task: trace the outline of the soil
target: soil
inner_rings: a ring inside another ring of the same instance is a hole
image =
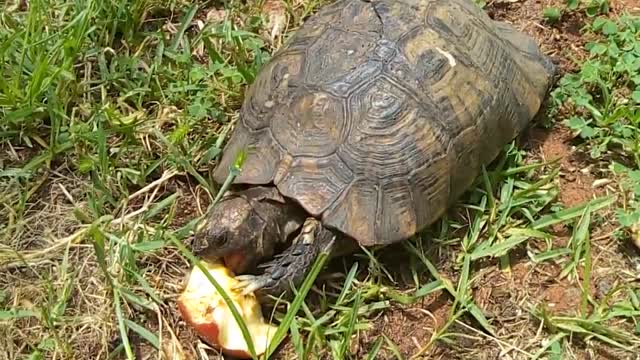
[[[585,155],[576,151],[572,145],[573,135],[565,126],[557,124],[550,129],[534,128],[530,131],[528,142],[531,158],[549,162],[559,160],[561,171],[558,181],[560,190],[559,199],[565,207],[571,207],[605,194],[604,186],[599,186],[598,177],[589,160]]]
[[[585,58],[586,54],[583,48],[584,44],[591,39],[580,31],[585,25],[586,15],[582,12],[563,13],[560,21],[554,24],[547,23],[543,16],[544,9],[550,7],[564,8],[566,1],[552,0],[494,0],[488,2],[486,9],[489,16],[496,20],[508,22],[516,26],[520,30],[534,37],[544,52],[553,58],[560,67],[562,72],[575,70],[578,63]],[[610,0],[610,16],[617,16],[625,12],[634,13],[640,13],[640,0]]]
[[[584,15],[577,13],[564,14],[562,20],[554,24],[548,24],[543,17],[543,8],[563,5],[563,1],[553,0],[502,1],[498,0],[487,4],[487,13],[495,20],[504,21],[512,24],[517,28],[535,38],[544,53],[549,56],[560,68],[561,72],[576,70],[577,65],[586,55],[582,47],[586,41],[580,31],[584,23]]]
[[[385,311],[374,323],[374,328],[362,337],[358,343],[358,350],[353,352],[360,355],[356,358],[366,357],[376,340],[383,335],[387,337],[396,345],[403,356],[408,357],[422,349],[434,332],[445,324],[449,319],[451,303],[450,297],[443,293],[437,293],[426,297],[418,303],[410,306],[404,306],[396,305]],[[392,355],[381,351],[382,357]]]

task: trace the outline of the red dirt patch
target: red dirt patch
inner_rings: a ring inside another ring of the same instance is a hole
[[[640,0],[619,0],[617,1],[610,1],[612,7],[615,13],[619,14],[625,11],[631,14],[640,14]]]
[[[544,290],[542,295],[547,307],[552,311],[556,313],[576,315],[578,311],[580,304],[582,293],[580,289],[574,286],[563,284],[557,284],[551,286]]]
[[[517,28],[535,38],[542,50],[554,60],[560,67],[561,72],[576,70],[577,66],[575,62],[571,60],[580,61],[586,56],[583,46],[587,40],[580,32],[584,24],[584,15],[580,12],[576,12],[564,14],[562,19],[556,24],[548,24],[543,17],[543,12],[545,8],[554,6],[559,7],[564,7],[563,1],[553,0],[501,1],[497,0],[489,3],[486,8],[488,13],[493,19],[507,22],[512,24]]]
[[[557,181],[560,189],[559,199],[565,206],[570,207],[592,199],[605,193],[602,188],[594,187],[597,177],[593,173],[593,168],[583,154],[577,153],[571,144],[573,137],[569,129],[562,125],[558,124],[549,129],[535,128],[531,129],[527,141],[529,144],[533,157],[543,161],[559,161],[561,168],[560,176]]]
[[[556,125],[552,129],[546,130],[537,128],[532,130],[530,141],[533,146],[534,156],[540,157],[544,161],[550,161],[559,160],[561,168],[561,173],[558,180],[560,189],[560,200],[565,206],[570,207],[589,200],[595,197],[602,195],[603,191],[598,188],[594,188],[594,184],[596,177],[592,172],[592,168],[584,157],[575,152],[571,144],[573,137],[569,129],[561,125]]]
[[[396,306],[385,311],[374,323],[374,329],[366,334],[366,338],[359,343],[359,351],[362,358],[366,357],[377,338],[384,334],[396,345],[403,357],[409,357],[416,353],[429,342],[431,336],[449,319],[450,303],[449,296],[442,292],[424,298],[420,303],[409,306]]]

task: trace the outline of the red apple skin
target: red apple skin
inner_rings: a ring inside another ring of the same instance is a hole
[[[219,332],[218,326],[212,322],[195,322],[193,315],[189,310],[189,307],[184,302],[179,300],[177,304],[182,317],[196,332],[201,338],[211,346],[224,353],[231,356],[242,359],[249,359],[252,357],[249,353],[239,350],[226,349],[221,346],[218,338]]]
[[[196,322],[193,317],[187,305],[182,301],[178,301],[177,304],[182,317],[189,325],[195,329],[199,336],[203,338],[206,342],[215,347],[219,349],[219,339],[218,341],[219,330],[217,325],[213,323],[208,323]]]

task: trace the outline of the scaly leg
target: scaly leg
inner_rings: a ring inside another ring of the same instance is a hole
[[[260,275],[240,275],[235,278],[241,282],[233,288],[246,294],[256,291],[259,297],[265,297],[270,295],[277,298],[283,295],[287,297],[290,293],[290,283],[297,288],[304,280],[316,259],[322,251],[332,253],[336,240],[336,235],[328,229],[324,228],[320,222],[313,218],[307,218],[300,233],[283,253],[278,255],[272,260],[258,267],[264,269],[264,273]]]

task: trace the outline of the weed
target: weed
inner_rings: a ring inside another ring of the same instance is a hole
[[[610,9],[609,2],[608,0],[566,0],[563,7],[556,6],[552,6],[544,8],[543,13],[544,18],[551,23],[555,23],[559,21],[564,13],[579,11],[583,11],[589,18],[608,13]]]
[[[583,141],[582,145],[594,159],[614,161],[610,167],[612,174],[622,178],[623,188],[629,199],[618,212],[618,220],[623,227],[632,230],[640,219],[640,213],[635,199],[637,192],[639,179],[636,172],[640,165],[640,43],[638,39],[640,35],[640,18],[624,14],[616,21],[601,17],[596,18],[588,28],[589,32],[600,35],[600,39],[586,44],[591,56],[582,66],[578,73],[567,75],[560,82],[560,86],[551,94],[557,106],[570,104],[576,108],[575,113],[568,116],[564,121]]]
[[[562,14],[561,10],[557,7],[548,7],[543,10],[543,15],[545,19],[549,22],[554,23],[558,22],[561,18]]]
[[[551,113],[558,115],[580,141],[579,148],[590,155],[593,160],[601,162],[621,187],[620,207],[615,212],[618,225],[637,242],[640,217],[637,198],[640,193],[638,170],[640,166],[640,137],[638,131],[640,116],[640,79],[638,75],[640,68],[640,43],[638,37],[640,30],[640,18],[629,15],[623,15],[617,19],[597,17],[584,29],[594,40],[585,45],[590,55],[576,74],[566,74],[552,94],[554,105]],[[562,344],[572,336],[580,335],[588,339],[595,338],[617,348],[632,352],[640,345],[633,331],[610,327],[610,320],[617,318],[634,321],[638,311],[634,286],[621,286],[608,293],[600,303],[596,302],[591,293],[593,270],[590,233],[590,216],[585,211],[576,225],[568,245],[572,257],[564,265],[561,277],[573,273],[582,279],[582,297],[580,309],[581,317],[551,316],[544,307],[532,311],[555,336],[536,355],[540,356],[545,352],[552,356],[560,356],[564,353]],[[622,295],[613,301],[614,294]]]

